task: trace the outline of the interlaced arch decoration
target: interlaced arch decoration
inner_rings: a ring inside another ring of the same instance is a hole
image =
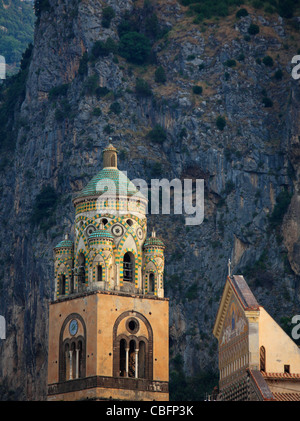
[[[89,283],[88,282],[88,264],[89,260],[88,253],[85,249],[79,249],[76,254],[75,259],[75,267],[78,267],[78,259],[80,254],[83,254],[85,258],[85,284]],[[78,282],[78,278],[77,281],[75,282]],[[77,288],[77,285],[76,286]]]
[[[145,373],[145,378],[149,380],[153,380],[153,331],[151,325],[145,316],[141,313],[129,310],[121,314],[116,320],[113,327],[113,347],[114,351],[113,358],[113,377],[120,377],[120,346],[121,340],[125,340],[126,344],[129,345],[130,341],[134,340],[136,345],[134,346],[139,347],[142,341],[146,346]],[[145,324],[147,331],[147,338],[144,336],[139,336],[136,334],[125,334],[123,333],[118,335],[118,328],[122,320],[130,317],[137,319],[141,321]]]
[[[134,272],[135,287],[138,287],[138,269],[139,265],[138,262],[139,260],[138,255],[134,249],[132,248],[127,248],[122,251],[122,256],[121,254],[122,259],[121,260],[119,256],[120,266],[120,284],[122,287],[123,283],[123,257],[127,252],[131,252],[134,256],[135,260],[135,274]]]
[[[70,259],[71,258],[67,258],[63,259],[59,259],[56,261],[57,263],[54,273],[56,281],[56,294],[57,298],[60,294],[59,295],[60,288],[60,284],[59,275],[65,275],[66,284],[65,285],[65,295],[68,295],[69,291],[69,286],[72,276],[72,269],[69,263],[67,263]],[[63,269],[62,265],[63,266],[65,267]]]

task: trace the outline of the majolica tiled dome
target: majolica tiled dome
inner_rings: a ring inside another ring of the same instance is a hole
[[[164,242],[160,240],[160,239],[156,237],[156,235],[154,231],[152,231],[152,233],[151,237],[147,238],[144,244],[144,248],[149,247],[161,247],[165,248]]]
[[[55,249],[58,248],[66,247],[69,248],[73,248],[74,244],[73,241],[70,240],[66,238],[65,239],[58,243],[55,247]]]
[[[107,184],[106,180],[108,179],[113,181],[115,185],[116,189],[116,194],[119,195],[126,194],[130,196],[135,195],[139,195],[143,197],[141,193],[140,194],[135,185],[128,179],[124,173],[116,168],[103,168],[97,175],[93,177],[91,181],[74,197],[77,198],[88,196],[97,196],[104,193],[107,189]]]

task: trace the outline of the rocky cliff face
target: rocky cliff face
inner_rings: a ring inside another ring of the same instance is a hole
[[[44,399],[46,395],[48,306],[53,289],[53,248],[65,232],[72,233],[74,213],[70,198],[101,168],[101,152],[110,137],[120,152],[119,168],[128,171],[129,178],[142,178],[150,182],[151,178],[201,178],[205,180],[205,220],[200,226],[187,226],[181,215],[149,215],[149,223],[166,242],[166,265],[165,294],[170,297],[170,353],[172,370],[182,370],[187,377],[217,369],[217,346],[212,330],[227,271],[227,260],[231,257],[233,273],[244,275],[260,303],[279,323],[299,311],[299,234],[300,230],[299,153],[300,90],[298,81],[292,80],[290,63],[299,43],[297,20],[288,20],[247,6],[249,15],[236,19],[235,11],[227,17],[195,24],[185,8],[175,0],[146,2],[126,0],[105,2],[94,0],[70,1],[50,0],[39,16],[26,84],[26,95],[21,105],[15,107],[14,130],[16,137],[16,149],[2,152],[1,183],[1,281],[0,312],[7,320],[7,339],[0,342],[1,399]],[[120,23],[134,18],[139,31],[150,39],[152,48],[148,61],[143,64],[131,63],[114,49],[120,38]],[[109,4],[114,12],[111,22],[103,24],[103,11]],[[164,136],[151,137],[147,134],[158,124]],[[165,82],[154,76],[159,67],[164,68]],[[247,30],[252,23],[259,27],[259,33],[250,35]],[[93,47],[97,41],[102,41],[97,52]],[[53,198],[47,203],[47,190]]]

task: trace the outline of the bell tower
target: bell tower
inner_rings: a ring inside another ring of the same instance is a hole
[[[86,399],[101,400],[105,399],[124,400],[168,400],[169,362],[169,301],[164,296],[164,243],[156,235],[155,231],[147,238],[146,199],[124,173],[117,169],[117,150],[110,144],[103,152],[103,169],[72,199],[75,209],[74,238],[65,237],[54,249],[55,265],[55,290],[53,299],[49,305],[48,395],[48,400],[81,400]]]

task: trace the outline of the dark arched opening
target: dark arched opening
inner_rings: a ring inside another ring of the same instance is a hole
[[[61,295],[65,295],[66,291],[66,276],[63,274],[61,274],[59,278],[59,294]]]
[[[123,259],[123,280],[126,282],[134,282],[135,264],[135,260],[134,255],[130,252],[126,252]]]
[[[128,376],[131,377],[135,377],[136,368],[135,353],[135,341],[133,340],[131,340],[129,346],[129,357]]]
[[[149,275],[149,290],[147,290],[151,293],[154,293],[155,283],[155,277],[154,273],[151,272]]]
[[[80,253],[78,257],[78,280],[79,284],[84,284],[85,282],[85,257],[83,253]]]
[[[121,377],[125,377],[126,375],[126,343],[125,339],[121,339],[120,344],[120,361],[119,372]]]
[[[138,377],[141,378],[146,378],[146,348],[145,343],[144,341],[140,341],[139,344],[138,363]]]
[[[99,265],[97,267],[97,282],[101,282],[102,280],[102,273],[103,273],[102,271],[102,267],[103,266]]]

